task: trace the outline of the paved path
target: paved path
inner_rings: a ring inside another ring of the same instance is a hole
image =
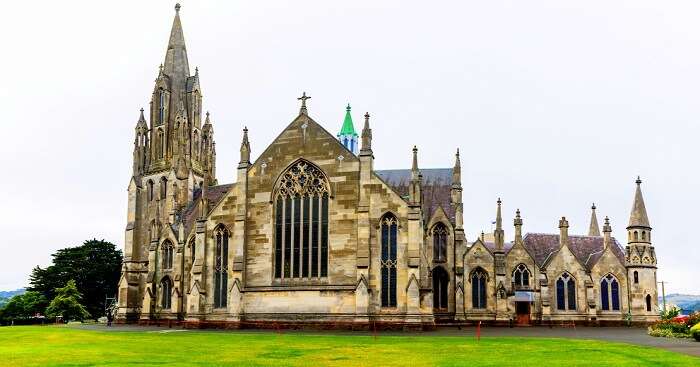
[[[482,337],[536,337],[605,340],[661,348],[676,352],[700,357],[700,343],[692,339],[684,339],[653,337],[647,335],[645,328],[612,327],[592,327],[560,328],[538,327],[534,326],[510,328],[504,327],[481,327],[481,333]],[[121,332],[128,331],[175,332],[188,332],[192,331],[205,332],[225,332],[268,333],[272,331],[251,329],[241,330],[199,330],[150,326],[116,325],[109,328],[103,325],[80,325],[81,329]],[[431,332],[380,332],[380,335],[443,336],[455,336],[474,337],[476,333],[476,327],[443,327]],[[357,331],[309,331],[287,330],[283,333],[314,334],[320,334],[324,333],[336,335],[373,335],[369,332]]]

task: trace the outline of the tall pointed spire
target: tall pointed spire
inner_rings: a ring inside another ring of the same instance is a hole
[[[598,222],[596,214],[596,207],[594,203],[593,202],[591,209],[591,218],[589,228],[588,236],[594,236],[598,237],[601,236]]]
[[[455,163],[453,168],[452,179],[452,183],[453,187],[461,187],[461,165],[459,148],[458,147],[456,152],[455,159]]]
[[[641,180],[639,176],[636,181],[637,186],[636,188],[634,200],[632,210],[630,215],[630,219],[628,227],[643,227],[650,228],[650,226],[641,190]]]
[[[503,252],[504,248],[504,231],[502,227],[502,209],[501,211],[502,202],[500,198],[498,198],[497,203],[496,223],[496,227],[494,231],[494,236],[495,246],[496,252]]]
[[[418,178],[419,173],[418,166],[418,150],[417,146],[414,145],[413,149],[412,150],[413,153],[411,173],[412,180],[417,180]]]
[[[246,167],[250,165],[250,145],[248,137],[248,131],[247,127],[244,127],[243,132],[243,136],[240,151],[240,157],[239,168]]]
[[[172,26],[165,59],[163,66],[164,68],[163,72],[171,78],[188,77],[190,73],[189,68],[183,29],[179,15],[180,5],[178,2],[175,7],[176,12]]]

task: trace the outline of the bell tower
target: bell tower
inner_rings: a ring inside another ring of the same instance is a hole
[[[659,316],[656,277],[657,261],[655,251],[651,241],[651,229],[641,190],[642,180],[638,177],[636,181],[636,189],[629,223],[627,227],[628,242],[625,256],[630,290],[629,293],[630,309],[632,320],[644,322],[657,320]]]

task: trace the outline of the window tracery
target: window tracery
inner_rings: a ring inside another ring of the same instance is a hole
[[[397,307],[397,247],[398,221],[396,217],[391,214],[386,214],[381,220],[381,257],[380,261],[381,273],[381,303],[382,307]]]

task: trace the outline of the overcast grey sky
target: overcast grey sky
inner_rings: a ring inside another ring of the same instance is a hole
[[[371,113],[377,169],[410,168],[412,145],[418,145],[420,167],[452,167],[455,148],[462,149],[465,225],[470,242],[482,230],[490,231],[497,197],[503,197],[507,240],[512,239],[512,218],[516,208],[521,208],[525,232],[556,232],[559,217],[568,217],[573,234],[586,233],[591,202],[597,203],[599,219],[610,216],[614,235],[624,241],[636,176],[640,174],[658,256],[658,279],[668,281],[665,291],[700,293],[697,214],[700,206],[697,138],[700,132],[700,1],[326,1],[308,1],[183,1],[181,13],[191,68],[199,65],[205,108],[211,111],[217,144],[218,182],[233,182],[242,128],[248,125],[254,158],[297,115],[300,92],[308,91],[310,116],[334,133],[340,129],[346,103],[351,103],[356,126],[365,110]],[[159,64],[163,59],[174,12],[174,1],[6,2],[0,13],[0,69],[4,73],[0,87],[2,142],[0,146],[0,270],[0,290],[25,286],[32,266],[49,264],[51,252],[96,236],[123,246],[134,125],[141,107],[147,107]]]

